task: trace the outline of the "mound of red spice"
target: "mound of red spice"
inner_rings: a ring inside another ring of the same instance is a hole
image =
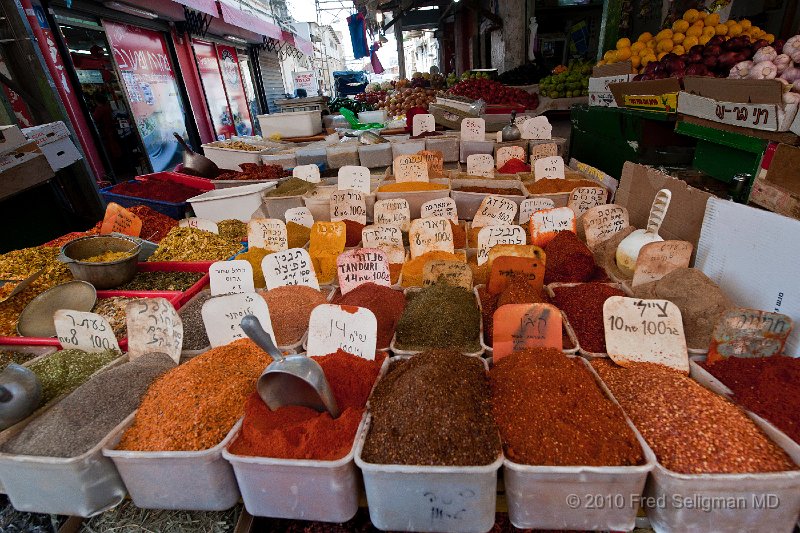
[[[606,274],[596,264],[592,253],[576,234],[570,231],[559,231],[555,236],[544,248],[546,255],[546,267],[544,280],[545,284],[557,282],[582,282],[607,280]]]
[[[562,286],[553,288],[554,295],[553,303],[566,314],[569,323],[575,331],[580,348],[586,351],[596,353],[606,353],[605,332],[603,318],[603,306],[606,300],[612,296],[625,296],[624,292],[608,284],[594,282],[578,284],[574,286]]]
[[[528,172],[531,170],[531,166],[527,164],[523,161],[515,158],[512,158],[499,168],[498,167],[498,172],[504,174],[514,174],[520,172]]]
[[[136,180],[119,184],[113,187],[109,192],[115,194],[168,202],[175,203],[183,202],[192,197],[203,193],[204,191],[197,189],[175,182],[150,179],[144,180]]]
[[[343,220],[346,227],[346,240],[345,247],[355,247],[361,242],[362,236],[362,231],[365,225],[355,221],[347,219]]]
[[[406,304],[403,292],[371,283],[364,283],[343,296],[338,292],[332,303],[339,305],[349,305],[367,308],[375,314],[377,321],[377,349],[388,348],[395,331],[398,322]]]
[[[796,442],[800,443],[800,359],[786,356],[774,356],[763,358],[752,358],[730,357],[710,364],[700,363],[704,368],[734,392],[734,401],[772,423]]]
[[[385,356],[379,353],[373,362],[339,350],[335,353],[313,358],[321,366],[332,389],[341,413],[338,419],[333,419],[328,412],[321,413],[307,407],[295,406],[284,406],[272,412],[255,391],[247,399],[241,433],[230,448],[231,454],[289,459],[336,460],[345,456],[350,452],[372,388],[377,378]]]

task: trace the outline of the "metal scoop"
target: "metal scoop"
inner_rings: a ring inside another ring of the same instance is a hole
[[[184,149],[183,160],[183,167],[187,174],[191,174],[202,177],[209,178],[214,178],[218,176],[220,171],[217,165],[212,161],[206,157],[195,152],[191,149],[183,138],[178,133],[174,133],[174,136]]]
[[[11,362],[0,374],[0,429],[4,429],[9,427],[30,415],[36,408],[41,399],[41,385],[35,374],[27,368]]]
[[[278,350],[269,334],[265,332],[257,318],[251,314],[241,319],[242,330],[260,347],[273,358],[273,362],[267,367],[258,380],[257,387],[258,392],[265,404],[273,411],[285,405],[300,405],[322,412],[327,410],[335,420],[340,414],[335,398],[321,367],[316,361],[304,355],[293,355],[285,356]]]
[[[20,293],[39,277],[44,270],[40,269],[23,279],[0,279],[0,303]],[[13,289],[6,293],[3,289],[9,284],[13,285]]]

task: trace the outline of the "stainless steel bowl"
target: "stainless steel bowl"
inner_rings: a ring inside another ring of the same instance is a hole
[[[78,238],[64,245],[59,256],[59,260],[67,264],[74,278],[91,283],[97,289],[111,289],[124,284],[133,279],[137,271],[138,254],[141,246],[131,238],[114,236],[94,235]],[[109,252],[130,252],[131,256],[113,261],[96,263],[82,262],[81,260]]]

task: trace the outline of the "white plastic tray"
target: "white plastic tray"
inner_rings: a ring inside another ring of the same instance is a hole
[[[669,470],[660,464],[651,448],[647,444],[644,448],[648,460],[656,462],[644,490],[646,513],[652,527],[657,533],[678,531],[691,533],[757,531],[792,532],[800,514],[800,470],[772,473],[728,474],[680,474]],[[747,412],[748,416],[779,446],[784,449],[796,464],[800,464],[800,447],[785,435],[759,417]],[[612,393],[600,379],[601,384],[607,394],[616,402]],[[709,512],[704,506],[716,506]]]
[[[420,211],[422,204],[432,200],[443,198],[450,196],[450,187],[449,189],[450,180],[445,178],[430,179],[430,182],[439,184],[448,185],[448,189],[436,190],[417,191],[395,192],[384,192],[376,191],[375,196],[377,200],[401,198],[408,200],[410,211],[411,220],[420,218]],[[394,183],[392,181],[387,183]]]
[[[358,508],[359,485],[358,471],[354,463],[355,449],[365,425],[366,412],[357,431],[350,451],[345,457],[333,461],[282,459],[237,455],[228,451],[229,445],[223,452],[223,456],[233,467],[242,495],[245,507],[250,514],[257,516],[341,523],[352,519]],[[390,360],[387,356],[383,363],[376,384],[388,370]]]
[[[141,508],[179,510],[218,511],[229,509],[239,500],[240,495],[232,467],[222,456],[222,452],[238,431],[240,422],[235,425],[221,442],[212,448],[200,451],[170,451],[150,452],[115,450],[124,431],[133,423],[135,412],[119,428],[103,449],[103,455],[112,459],[135,505]]]
[[[276,186],[277,181],[271,182],[248,185],[212,190],[187,200],[191,205],[197,217],[204,218],[217,222],[222,220],[234,218],[246,222],[250,220],[251,216],[260,206],[262,202],[261,192]]]
[[[598,467],[580,466],[539,466],[518,464],[506,458],[504,462],[504,481],[510,521],[515,527],[538,529],[629,531],[633,529],[640,499],[648,474],[654,466],[654,458],[646,457],[643,465]],[[625,417],[644,452],[646,443],[629,419]],[[607,391],[600,385],[598,376],[589,368],[590,372],[607,397]],[[584,365],[590,366],[586,360],[582,359]]]
[[[204,155],[213,162],[221,169],[226,169],[240,171],[240,163],[252,163],[258,165],[262,164],[261,158],[262,154],[269,153],[270,150],[262,149],[251,151],[226,148],[219,146],[221,142],[217,141],[202,145]]]
[[[389,348],[394,355],[399,356],[412,356],[421,353],[426,350],[405,350],[401,349],[396,346],[396,332],[393,337]],[[478,351],[472,352],[460,352],[464,355],[476,357],[480,357],[483,353],[483,345],[482,341],[483,335],[483,323],[482,318],[479,321],[479,333],[478,340],[481,347]],[[418,292],[422,290],[422,287],[408,287],[403,290],[408,303],[408,298],[407,296],[409,292]],[[473,293],[478,307],[479,315],[480,313],[480,301],[477,294]],[[434,348],[425,348],[429,350]]]
[[[480,205],[485,198],[489,196],[498,196],[513,201],[519,206],[524,199],[528,196],[527,190],[520,181],[516,180],[478,179],[454,179],[451,183],[451,196],[456,204],[459,218],[472,220]],[[521,195],[508,195],[488,193],[467,192],[456,190],[460,186],[489,187],[496,189],[509,189],[521,192]]]

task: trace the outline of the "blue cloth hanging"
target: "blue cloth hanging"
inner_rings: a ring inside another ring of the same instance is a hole
[[[367,43],[365,18],[363,14],[359,13],[346,18],[348,25],[355,59],[359,59],[370,55],[370,51]]]

